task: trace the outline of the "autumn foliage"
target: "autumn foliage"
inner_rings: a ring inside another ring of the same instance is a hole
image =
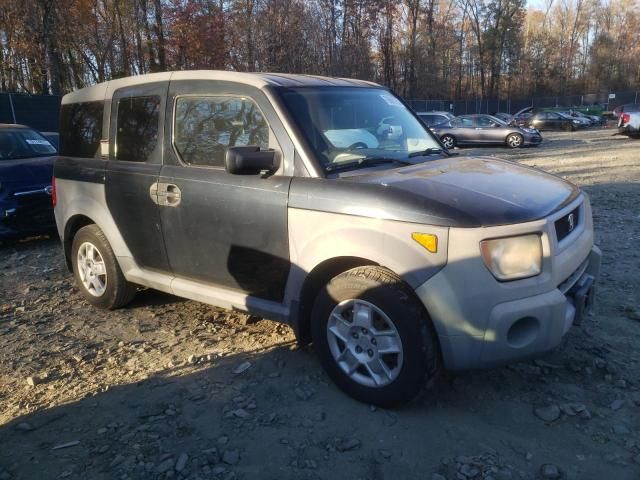
[[[440,0],[0,0],[0,91],[58,94],[116,77],[159,71],[186,69],[218,69],[301,73],[364,78],[386,84],[409,98],[462,98],[474,96],[508,98],[529,95],[559,95],[640,88],[640,0],[534,0]]]

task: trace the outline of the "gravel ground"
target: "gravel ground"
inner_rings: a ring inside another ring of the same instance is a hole
[[[60,478],[79,479],[145,479],[154,478],[227,479],[472,479],[640,479],[640,274],[640,142],[612,135],[611,129],[572,133],[546,134],[542,147],[512,151],[494,148],[461,150],[461,154],[493,155],[545,169],[583,186],[592,198],[598,242],[604,253],[597,312],[581,327],[572,328],[563,344],[545,358],[485,371],[444,375],[434,388],[413,404],[390,412],[352,401],[329,382],[312,351],[298,349],[288,326],[144,290],[130,307],[111,313],[90,308],[82,299],[65,267],[58,240],[36,240],[0,249],[0,480]]]

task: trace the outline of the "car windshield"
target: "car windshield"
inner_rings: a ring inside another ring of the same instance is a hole
[[[54,155],[56,150],[49,141],[37,132],[30,129],[14,128],[0,130],[0,160],[10,160]]]
[[[356,168],[385,162],[406,163],[441,152],[441,146],[422,123],[395,96],[385,89],[379,88],[337,87],[302,87],[279,90],[285,105],[313,151],[326,171]]]

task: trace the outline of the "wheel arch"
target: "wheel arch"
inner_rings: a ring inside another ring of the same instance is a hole
[[[357,267],[372,266],[380,266],[377,262],[362,257],[350,256],[341,256],[327,259],[318,264],[313,270],[306,275],[300,293],[296,314],[292,326],[298,340],[302,345],[308,345],[311,341],[311,315],[314,301],[320,291],[331,279],[340,274]]]
[[[69,271],[73,271],[71,255],[71,250],[74,237],[80,229],[88,225],[95,224],[96,222],[87,216],[82,214],[76,214],[69,218],[66,223],[64,228],[63,243],[64,252],[66,264]]]

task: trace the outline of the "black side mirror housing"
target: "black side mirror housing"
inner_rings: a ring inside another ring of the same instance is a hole
[[[279,165],[279,158],[274,150],[261,150],[259,146],[236,146],[227,148],[225,159],[225,168],[228,173],[240,175],[258,175],[265,171],[271,173],[277,170]]]

